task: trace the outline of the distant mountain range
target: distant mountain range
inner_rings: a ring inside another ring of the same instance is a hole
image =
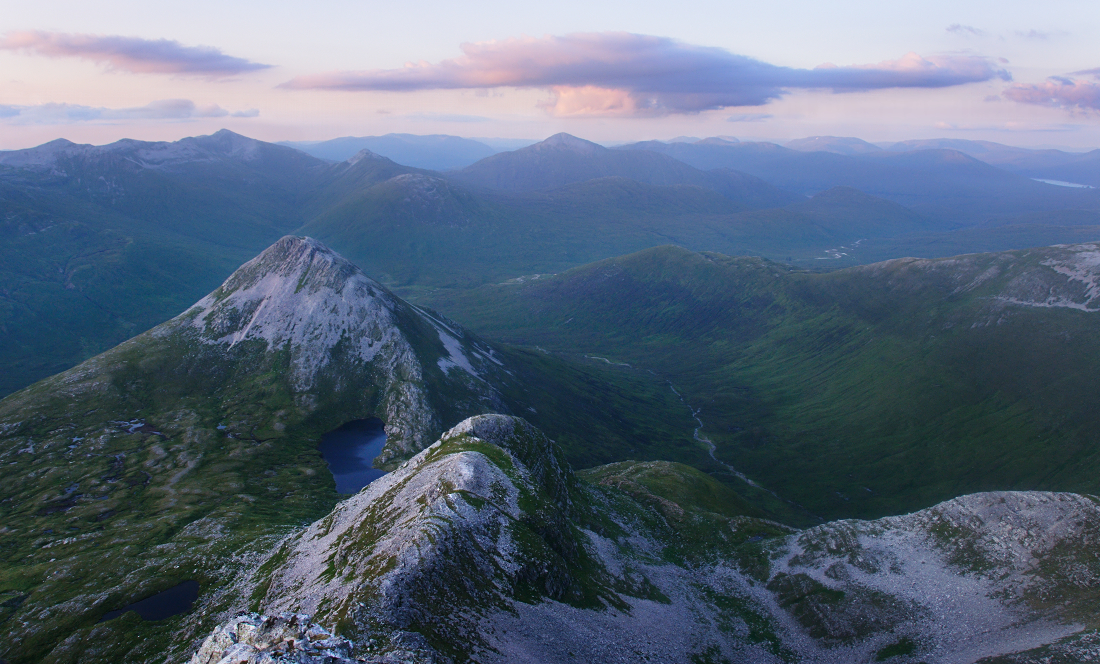
[[[367,148],[333,164],[292,149],[225,132],[168,143],[126,141],[99,147],[60,142],[0,154],[0,364],[0,395],[68,367],[166,319],[220,283],[236,265],[288,232],[308,234],[329,243],[388,285],[413,298],[423,288],[465,288],[536,274],[556,273],[586,263],[669,243],[700,251],[758,255],[802,265],[839,267],[909,255],[936,256],[1084,241],[1099,237],[1100,190],[1055,186],[982,162],[955,150],[870,151],[852,156],[819,151],[839,144],[831,139],[804,141],[803,150],[717,138],[636,144],[610,149],[565,134],[445,173],[401,164]],[[390,143],[447,153],[454,137],[389,136]]]
[[[899,152],[879,150],[846,155],[821,150],[809,152],[787,148],[770,143],[755,143],[706,140],[695,143],[666,144],[653,141],[618,147],[622,150],[657,151],[701,169],[730,168],[753,175],[786,190],[806,195],[836,186],[850,186],[872,195],[892,200],[936,221],[942,229],[977,224],[990,218],[1063,209],[1096,209],[1100,203],[1100,190],[1061,187],[1036,181],[1029,176],[997,168],[957,150],[927,149]]]
[[[977,141],[961,139],[935,139],[911,140],[882,145],[876,145],[854,138],[819,136],[787,142],[787,148],[803,151],[821,151],[847,155],[865,155],[882,151],[901,152],[942,149],[955,150],[997,167],[1034,178],[1039,178],[1100,187],[1100,150],[1085,152],[1071,152],[1053,149],[1031,149],[1014,147],[988,141]]]
[[[298,149],[317,158],[329,161],[346,161],[364,148],[408,166],[441,171],[451,170],[464,167],[500,151],[484,143],[475,140],[445,135],[434,135],[389,134],[381,136],[344,137],[318,142],[282,142],[278,144]]]

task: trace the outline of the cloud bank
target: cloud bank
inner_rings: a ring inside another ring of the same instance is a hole
[[[37,31],[7,32],[0,40],[0,49],[29,53],[49,57],[74,57],[105,64],[113,70],[141,73],[168,74],[220,78],[270,68],[271,66],[224,54],[219,49],[202,46],[185,46],[170,40],[150,40],[134,37],[87,35]]]
[[[955,23],[947,27],[945,31],[964,36],[986,36],[986,32],[973,26]]]
[[[526,38],[461,45],[462,57],[436,63],[411,63],[400,69],[332,72],[298,77],[281,85],[285,88],[366,91],[406,91],[452,89],[480,89],[505,87],[549,89],[553,97],[543,105],[555,115],[657,115],[698,112],[729,107],[765,105],[794,89],[825,89],[840,93],[893,88],[939,88],[995,79],[1012,80],[1010,75],[987,58],[972,56],[922,57],[911,53],[897,60],[868,65],[840,67],[828,64],[810,70],[773,65],[718,48],[695,46],[667,38],[626,33],[585,33],[558,37]]]
[[[1089,81],[1082,81],[1068,77],[1054,76],[1039,84],[1016,84],[1002,92],[1003,97],[1017,102],[1071,110],[1089,112],[1100,111],[1100,83]],[[1074,72],[1077,75],[1090,75],[1096,79],[1100,79],[1100,68]]]
[[[153,120],[182,121],[196,119],[226,117],[251,118],[259,115],[258,110],[252,109],[244,111],[230,112],[217,105],[198,106],[190,100],[181,99],[155,101],[145,106],[116,109],[59,103],[51,103],[29,106],[0,105],[0,121],[9,124],[70,124],[121,121],[146,121]]]

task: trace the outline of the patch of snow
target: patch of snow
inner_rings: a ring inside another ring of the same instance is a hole
[[[1090,185],[1070,182],[1050,179],[1038,178],[1032,178],[1032,180],[1056,186],[1074,188],[1093,189],[1094,187]]]

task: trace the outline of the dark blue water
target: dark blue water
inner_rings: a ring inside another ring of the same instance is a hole
[[[372,468],[372,461],[381,452],[386,440],[383,422],[375,417],[371,419],[352,421],[322,436],[319,449],[335,479],[338,493],[345,494],[352,494],[356,493],[375,479],[383,476],[386,472]]]
[[[193,604],[198,597],[199,585],[197,581],[190,580],[182,582],[178,585],[117,610],[111,611],[103,615],[99,622],[104,622],[118,617],[129,611],[135,611],[143,620],[152,621],[161,620],[190,611]]]

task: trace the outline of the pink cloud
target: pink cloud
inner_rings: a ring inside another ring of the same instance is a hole
[[[1017,84],[1008,88],[1002,93],[1004,97],[1017,102],[1074,110],[1093,111],[1100,111],[1100,84],[1092,82],[1060,77],[1052,77],[1040,84]]]
[[[436,63],[410,63],[401,69],[331,72],[298,77],[280,86],[285,88],[366,91],[407,91],[437,89],[540,88],[550,90],[554,97],[545,107],[559,114],[645,114],[690,113],[727,107],[764,105],[794,89],[826,89],[843,92],[905,87],[939,88],[999,78],[1010,81],[1010,75],[986,58],[974,56],[949,56],[927,59],[911,53],[899,59],[871,65],[801,69],[777,66],[717,48],[691,45],[667,38],[626,33],[584,33],[558,37],[524,38],[461,45],[461,57]]]
[[[258,117],[259,111],[255,109],[231,112],[216,104],[200,106],[187,99],[156,100],[144,106],[127,108],[108,108],[59,103],[50,103],[28,106],[0,105],[0,123],[21,125],[42,125],[116,122],[121,121],[184,121],[197,119],[226,117],[245,118]]]
[[[136,73],[174,74],[219,78],[268,68],[272,65],[261,64],[224,54],[217,48],[185,46],[170,40],[150,40],[132,37],[72,34],[38,31],[18,31],[6,33],[0,40],[0,49],[25,52],[48,57],[74,57],[107,64],[111,69]]]

